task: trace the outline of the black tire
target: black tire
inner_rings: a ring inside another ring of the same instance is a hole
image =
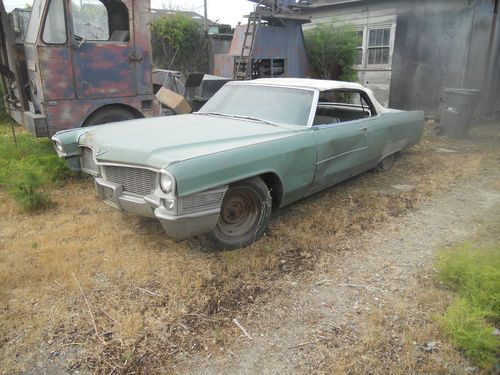
[[[393,166],[395,158],[395,154],[392,154],[387,156],[379,162],[375,169],[380,172],[388,171]]]
[[[272,204],[272,199],[268,187],[260,177],[256,177],[238,182],[231,185],[225,195],[222,205],[219,220],[214,230],[206,236],[213,248],[219,250],[230,250],[248,246],[260,239],[264,233],[268,225],[271,216]]]
[[[114,122],[118,122],[138,118],[132,112],[124,108],[116,107],[110,107],[108,108],[104,108],[92,114],[85,122],[84,126],[88,126],[99,125]]]

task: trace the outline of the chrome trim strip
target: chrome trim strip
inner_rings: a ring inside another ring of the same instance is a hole
[[[124,164],[108,162],[96,162],[96,165],[101,166],[109,166],[122,167],[140,169],[144,169],[157,173],[161,172],[160,171],[160,169],[153,168],[151,167],[147,167],[142,165]]]
[[[188,214],[180,215],[173,215],[169,214],[166,210],[161,208],[155,209],[154,213],[157,218],[163,220],[174,221],[174,222],[193,218],[197,218],[210,215],[220,214],[221,209],[212,209]]]
[[[324,160],[315,163],[316,166],[323,163],[330,161],[339,157],[340,157],[356,152],[368,149],[368,147],[363,147],[361,148],[360,148],[339,154]]]

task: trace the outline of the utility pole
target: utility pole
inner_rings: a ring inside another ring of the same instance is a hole
[[[205,34],[208,34],[208,13],[207,4],[207,0],[204,0],[204,24]]]

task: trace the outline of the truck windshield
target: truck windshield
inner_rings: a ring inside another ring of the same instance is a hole
[[[277,124],[307,126],[311,112],[314,96],[314,91],[310,90],[281,87],[250,85],[232,85],[230,84],[225,86],[200,109],[199,114],[213,114],[256,119]]]
[[[41,24],[41,19],[43,12],[44,6],[47,0],[35,0],[33,4],[25,38],[25,43],[31,44],[35,44],[37,39],[38,34]]]

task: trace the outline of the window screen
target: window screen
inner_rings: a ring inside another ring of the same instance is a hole
[[[368,53],[368,64],[389,64],[390,44],[390,28],[384,28],[382,29],[375,29],[369,30]]]

